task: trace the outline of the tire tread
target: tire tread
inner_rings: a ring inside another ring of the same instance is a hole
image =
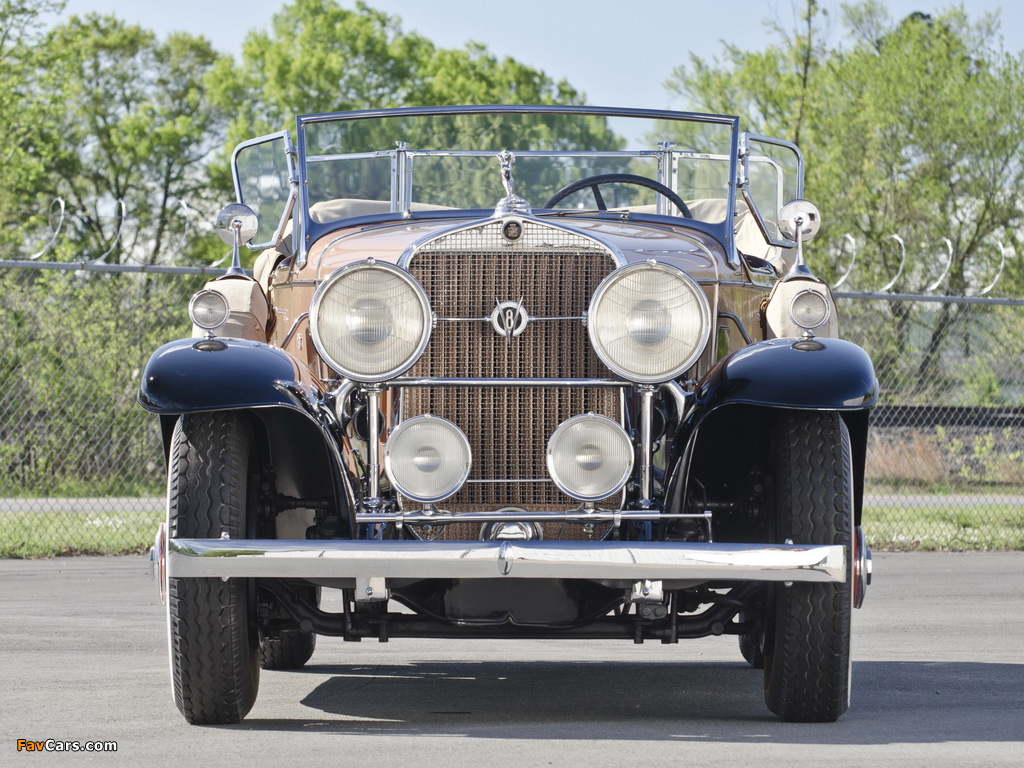
[[[169,580],[169,625],[171,644],[173,689],[176,704],[188,722],[196,724],[226,724],[239,722],[253,706],[258,688],[258,668],[249,617],[249,587],[246,581],[195,578]],[[178,422],[172,442],[169,472],[169,535],[180,538],[218,538],[224,531],[234,538],[246,535],[246,486],[248,482],[249,430],[240,417],[230,412],[186,415]]]
[[[848,708],[849,692],[851,602],[849,572],[845,583],[796,583],[775,588],[774,632],[769,632],[770,648],[766,648],[765,694],[768,707],[786,722],[833,722]],[[850,440],[839,414],[810,412],[781,418],[774,441],[778,462],[776,477],[780,534],[798,543],[850,545],[852,534]]]

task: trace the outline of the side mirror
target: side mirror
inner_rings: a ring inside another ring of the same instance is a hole
[[[837,337],[839,329],[834,299],[826,283],[815,277],[804,263],[802,245],[816,236],[820,230],[821,218],[817,207],[809,201],[798,199],[784,205],[778,215],[778,225],[782,235],[796,243],[797,255],[795,263],[774,287],[763,310],[767,338],[788,338]]]
[[[811,240],[818,234],[821,224],[820,212],[814,204],[806,200],[798,199],[785,204],[779,212],[778,217],[778,224],[782,235],[788,239],[796,242],[797,253],[796,266],[803,266],[804,262],[802,247],[803,242]]]
[[[250,242],[257,232],[259,223],[257,215],[247,205],[235,203],[227,206],[220,211],[215,221],[215,228],[222,241],[232,246],[232,263],[226,274],[231,276],[238,275],[244,276],[245,272],[240,265],[240,250],[241,246]]]
[[[820,212],[814,204],[806,200],[799,199],[788,202],[779,212],[778,221],[782,234],[789,239],[797,241],[808,241],[812,239],[818,234],[821,224]]]

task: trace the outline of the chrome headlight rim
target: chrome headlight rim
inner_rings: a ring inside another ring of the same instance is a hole
[[[552,433],[547,443],[545,457],[549,476],[551,480],[560,491],[571,498],[584,503],[596,502],[620,493],[632,476],[634,464],[633,444],[625,430],[618,422],[604,415],[592,413],[585,413],[571,417],[562,422]],[[564,434],[575,425],[582,422],[596,422],[611,428],[612,432],[620,442],[627,456],[622,472],[618,476],[616,482],[599,493],[591,494],[581,494],[577,488],[571,488],[562,476],[561,469],[555,465],[554,451]]]
[[[192,295],[188,305],[188,316],[195,326],[207,332],[211,332],[225,325],[230,318],[230,306],[226,297],[220,292],[210,288],[205,288]],[[221,318],[216,322],[201,322],[198,307],[199,303],[211,300],[218,301],[223,309]]]
[[[601,361],[615,374],[628,381],[640,384],[660,384],[677,378],[697,362],[706,349],[711,333],[711,309],[709,301],[697,282],[689,275],[677,267],[651,259],[643,262],[636,262],[620,267],[605,277],[592,296],[588,313],[588,335],[591,345]],[[597,321],[603,300],[614,287],[631,274],[647,270],[661,271],[669,278],[676,280],[692,295],[699,314],[700,331],[690,354],[669,368],[654,374],[644,374],[627,368],[611,355],[597,336],[599,325]]]
[[[364,384],[382,383],[401,375],[416,363],[426,349],[432,332],[433,317],[428,297],[422,286],[409,272],[393,264],[369,258],[363,261],[352,263],[334,272],[318,286],[310,305],[309,316],[310,337],[319,355],[333,369],[352,381]],[[399,364],[372,374],[357,370],[339,360],[326,349],[322,337],[321,322],[319,318],[322,303],[334,285],[354,273],[369,269],[385,271],[401,279],[411,288],[417,302],[422,322],[422,329],[419,340],[409,355]]]
[[[384,470],[394,489],[404,496],[421,504],[434,504],[446,500],[460,491],[467,481],[472,468],[472,448],[464,431],[454,422],[433,414],[422,414],[401,422],[390,434],[384,448]],[[404,433],[422,424],[437,424],[457,438],[465,456],[465,462],[455,482],[441,493],[428,495],[414,492],[395,470],[394,451]]]
[[[831,308],[830,303],[826,297],[821,291],[813,288],[805,288],[794,295],[790,300],[787,310],[790,320],[799,328],[805,331],[813,331],[825,325],[829,320],[831,316]],[[797,302],[802,298],[808,296],[812,296],[821,303],[822,311],[820,321],[813,324],[806,324],[800,321],[795,310]]]

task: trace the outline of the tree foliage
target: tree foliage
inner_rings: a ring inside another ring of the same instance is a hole
[[[952,296],[986,285],[993,272],[992,253],[998,241],[1018,247],[1024,212],[1024,57],[1008,55],[997,46],[998,20],[989,16],[973,23],[961,9],[933,17],[919,12],[895,23],[880,3],[870,0],[842,8],[843,44],[831,47],[826,44],[827,15],[814,0],[807,0],[798,29],[782,34],[779,42],[758,53],[727,46],[722,61],[708,62],[695,58],[675,71],[667,84],[670,91],[689,100],[693,107],[740,114],[754,130],[792,139],[801,146],[808,164],[806,195],[821,205],[824,215],[823,237],[815,252],[836,254],[835,261],[817,265],[826,278],[838,278],[849,259],[839,258],[845,234],[853,235],[861,250],[855,281],[862,290],[880,289],[897,272],[898,254],[890,235],[899,234],[911,250],[911,263],[895,290],[914,291],[927,287],[946,264],[941,239],[950,239],[955,253],[944,286]]]
[[[110,16],[91,15],[84,18],[75,17],[50,31],[47,43],[54,50],[65,51],[57,64],[63,75],[58,91],[65,107],[53,129],[57,137],[48,165],[56,189],[75,213],[73,236],[78,257],[95,258],[109,250],[120,232],[120,247],[114,250],[144,264],[154,263],[174,248],[184,231],[189,207],[203,209],[210,194],[210,178],[205,166],[227,119],[206,97],[201,83],[218,56],[208,41],[178,32],[158,41],[153,33]],[[120,202],[127,212],[127,221],[121,222]]]
[[[555,82],[542,72],[509,58],[499,60],[479,44],[471,43],[460,49],[441,49],[419,34],[402,30],[399,19],[358,2],[354,9],[343,8],[334,0],[294,0],[274,15],[270,30],[251,32],[244,42],[241,61],[223,56],[209,79],[211,94],[220,106],[235,113],[229,136],[229,145],[251,136],[292,127],[295,114],[418,105],[529,103],[582,103],[584,97],[564,81]]]
[[[0,193],[0,211],[6,211],[0,246],[6,254],[30,255],[51,233],[50,201],[61,198],[68,212],[55,253],[66,259],[144,263],[207,259],[224,251],[207,226],[217,208],[233,196],[226,156],[240,139],[293,126],[294,114],[415,104],[478,103],[580,103],[583,97],[568,85],[512,59],[497,59],[478,43],[444,50],[418,34],[402,31],[399,19],[359,3],[354,9],[343,8],[334,0],[296,0],[282,7],[268,29],[251,32],[240,59],[217,53],[206,39],[176,32],[160,40],[153,32],[108,15],[75,16],[46,30],[45,20],[62,12],[64,0],[0,0],[0,127],[10,140],[5,151],[6,185]]]
[[[3,225],[0,231],[0,253],[32,252],[39,244],[39,230],[46,230],[46,215],[31,215],[39,210],[47,211],[49,201],[38,191],[46,186],[49,176],[47,163],[49,134],[43,127],[53,123],[60,114],[62,106],[53,92],[60,77],[46,66],[52,58],[44,43],[46,33],[42,19],[43,15],[60,12],[64,0],[0,0],[0,133],[5,139],[0,157],[4,170],[4,183],[0,187],[0,209]]]
[[[989,16],[972,22],[961,8],[933,16],[917,12],[895,23],[880,2],[868,0],[842,8],[843,44],[826,45],[826,14],[815,0],[807,0],[796,31],[779,30],[781,41],[758,53],[727,46],[722,61],[708,62],[695,58],[675,71],[666,86],[696,107],[741,114],[755,131],[788,138],[800,144],[808,165],[805,194],[823,209],[823,229],[813,248],[816,270],[832,283],[848,270],[851,260],[850,238],[856,243],[856,267],[844,287],[873,292],[891,284],[894,291],[916,294],[934,286],[949,296],[963,296],[989,285],[1001,263],[999,243],[1020,253],[1024,221],[1024,56],[1006,54],[998,45],[998,20]],[[944,303],[927,329],[915,328],[907,303],[887,302],[896,331],[871,350],[880,378],[887,378],[904,390],[925,392],[941,368],[942,350],[951,343],[962,307]],[[1019,295],[1024,288],[1020,259],[1014,259],[999,287],[1002,294]],[[919,364],[908,370],[904,351],[914,345],[924,351]],[[847,323],[877,323],[876,318],[847,318]],[[905,243],[906,265],[896,235]]]

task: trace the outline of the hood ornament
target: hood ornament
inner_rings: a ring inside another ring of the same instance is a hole
[[[515,194],[515,185],[512,170],[515,160],[514,154],[508,150],[504,150],[496,156],[500,163],[503,184],[506,191],[506,197],[499,201],[495,209],[495,216],[522,215],[529,215],[531,210],[528,202]]]

